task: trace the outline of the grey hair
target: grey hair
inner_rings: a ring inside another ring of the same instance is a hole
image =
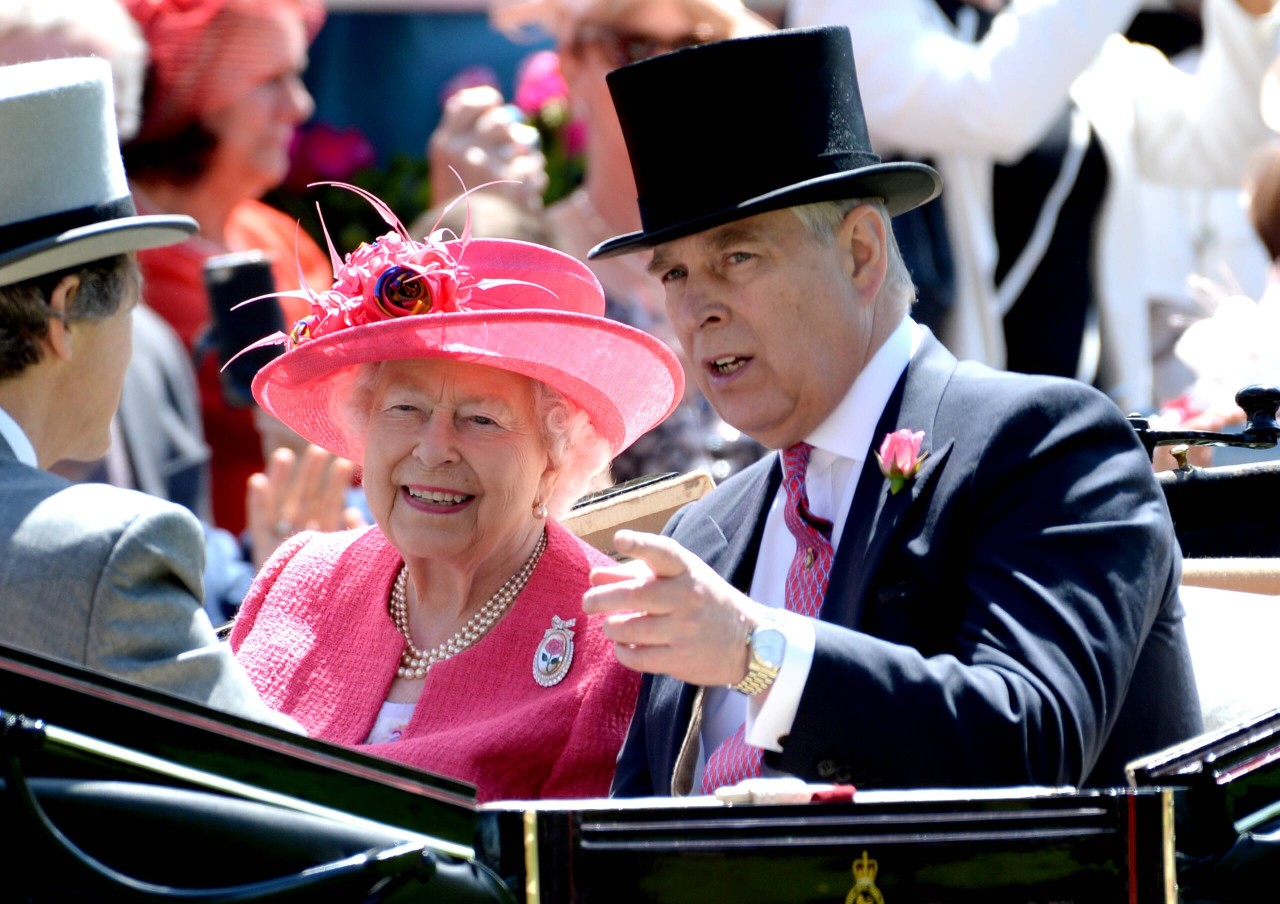
[[[545,501],[550,516],[558,520],[567,514],[575,501],[588,492],[599,488],[611,462],[611,451],[608,443],[598,432],[584,411],[560,392],[542,382],[531,379],[535,414],[550,461],[558,476],[551,498]],[[353,450],[363,459],[365,437],[372,412],[373,396],[386,361],[358,365],[349,378],[351,385],[349,391],[335,393],[333,417]]]
[[[885,224],[886,244],[888,258],[885,282],[880,293],[881,298],[901,305],[907,311],[916,299],[916,289],[892,229],[891,217],[885,204],[880,198],[869,198],[818,202],[790,208],[815,240],[826,243],[831,242],[849,212],[860,205],[870,205]]]

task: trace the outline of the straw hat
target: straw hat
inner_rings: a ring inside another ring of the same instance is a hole
[[[324,293],[291,292],[310,298],[313,314],[294,325],[288,337],[270,337],[257,345],[283,341],[287,351],[261,368],[253,383],[254,397],[262,407],[306,439],[350,460],[361,461],[361,449],[354,447],[339,421],[359,365],[397,359],[447,359],[499,368],[545,383],[581,407],[615,455],[666,418],[678,404],[684,389],[683,368],[669,347],[654,336],[604,317],[604,296],[596,278],[583,262],[547,247],[513,240],[481,238],[447,240],[443,231],[416,242],[395,222],[397,229],[335,261],[335,285]]]
[[[195,232],[198,224],[189,217],[165,215],[138,216],[128,187],[118,145],[109,63],[97,58],[67,58],[0,67],[0,285],[7,285],[118,254],[176,243]]]

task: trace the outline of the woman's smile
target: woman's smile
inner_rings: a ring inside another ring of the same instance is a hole
[[[428,487],[403,486],[402,490],[405,501],[413,508],[433,513],[444,514],[461,511],[477,497],[471,494],[466,494],[451,490]]]

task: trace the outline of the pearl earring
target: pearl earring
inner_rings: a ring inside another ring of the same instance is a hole
[[[548,518],[548,510],[545,502],[539,501],[534,504],[533,511],[536,518],[543,519]]]

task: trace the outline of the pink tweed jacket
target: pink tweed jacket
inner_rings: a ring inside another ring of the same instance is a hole
[[[388,591],[402,560],[377,527],[330,534],[302,534],[283,545],[260,572],[234,623],[230,644],[266,703],[297,720],[310,736],[350,746],[476,785],[478,800],[605,797],[636,700],[640,676],[618,664],[598,616],[588,617],[580,610],[590,567],[611,561],[555,523],[548,522],[548,547],[527,585],[507,615],[473,647],[432,667],[404,737],[390,743],[363,746],[394,677],[403,641],[388,613]],[[554,616],[576,620],[572,663],[564,681],[548,689],[533,678],[534,654]]]

